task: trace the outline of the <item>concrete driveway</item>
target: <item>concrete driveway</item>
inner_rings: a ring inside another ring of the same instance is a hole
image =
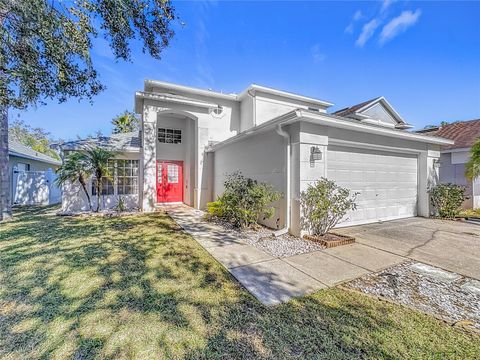
[[[480,225],[471,224],[463,222],[448,221],[422,218],[417,217],[386,222],[335,229],[338,233],[351,235],[356,238],[356,242],[397,255],[419,261],[460,274],[480,280]]]

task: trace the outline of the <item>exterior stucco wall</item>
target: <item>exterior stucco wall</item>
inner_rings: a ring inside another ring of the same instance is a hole
[[[73,212],[88,211],[88,202],[84,191],[78,182],[73,183],[69,182],[62,186],[62,211],[67,212]],[[100,195],[100,203],[101,209],[111,209],[118,205],[119,195]],[[121,195],[128,209],[139,208],[139,194],[129,194],[127,195]],[[140,156],[139,153],[117,153],[114,158],[117,159],[123,159],[140,160]],[[87,180],[87,190],[88,190],[93,208],[96,207],[98,197],[92,195],[92,177]],[[139,190],[140,192],[141,177],[140,175],[141,161],[139,161]]]
[[[169,103],[165,101],[144,100],[142,119],[143,137],[143,150],[142,172],[143,176],[142,207],[143,211],[153,211],[156,203],[156,159],[172,160],[157,152],[161,150],[157,145],[151,146],[157,143],[157,119],[168,119],[171,113],[175,114],[173,120],[167,121],[178,121],[182,120],[179,116],[184,115],[187,120],[185,128],[190,135],[188,143],[191,149],[186,148],[184,156],[186,160],[185,176],[188,182],[183,185],[190,187],[183,192],[190,195],[190,199],[184,199],[188,204],[196,208],[204,208],[211,197],[212,191],[209,187],[209,172],[205,158],[205,150],[212,143],[222,141],[237,134],[240,126],[240,104],[234,101],[219,99],[213,99],[202,96],[196,96],[189,94],[188,97],[200,100],[214,102],[223,108],[222,114],[216,114],[210,109],[197,106]]]
[[[296,109],[307,109],[310,107],[318,109],[320,113],[325,113],[327,109],[318,105],[302,101],[296,101],[288,99],[288,100],[279,96],[263,93],[257,93],[255,96],[255,103],[254,107],[255,111],[255,117],[256,125],[259,125],[267,121]]]
[[[445,153],[441,154],[439,174],[440,174],[440,183],[451,183],[467,187],[466,188],[466,193],[467,198],[461,206],[466,209],[474,207],[474,198],[472,182],[467,180],[465,176],[465,162],[469,160],[463,153]],[[461,158],[465,161],[460,161]]]
[[[225,176],[238,170],[241,171],[244,176],[249,177],[261,182],[265,182],[271,184],[277,190],[281,192],[285,195],[285,164],[286,148],[284,139],[274,131],[271,131],[252,136],[224,146],[216,150],[214,154],[214,166],[213,177],[214,199],[223,193],[224,187]],[[272,228],[279,229],[284,227],[285,197],[277,203],[273,204],[276,210],[272,218],[264,220],[261,219],[261,223]]]

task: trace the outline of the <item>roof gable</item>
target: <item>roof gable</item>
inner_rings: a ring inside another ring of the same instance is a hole
[[[378,97],[344,109],[342,109],[334,113],[334,115],[350,118],[369,123],[381,126],[398,128],[403,129],[411,128],[412,126],[408,124],[388,102],[384,97]]]

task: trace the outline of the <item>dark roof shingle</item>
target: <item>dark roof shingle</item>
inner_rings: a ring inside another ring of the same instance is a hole
[[[141,144],[140,134],[137,130],[136,132],[113,134],[109,137],[103,136],[92,138],[82,139],[74,141],[66,142],[60,145],[62,150],[79,150],[87,148],[91,146],[97,146],[112,151],[139,152]]]
[[[358,110],[362,108],[370,103],[374,102],[376,100],[380,98],[378,97],[373,99],[360,103],[347,108],[341,109],[333,113],[334,115],[341,116],[347,116],[354,113]]]

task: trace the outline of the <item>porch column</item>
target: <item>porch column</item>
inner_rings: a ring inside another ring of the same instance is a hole
[[[430,216],[430,199],[429,190],[439,183],[439,172],[435,164],[440,158],[440,148],[430,149],[421,153],[418,157],[418,199],[417,216],[428,217]]]
[[[143,182],[142,205],[143,212],[154,212],[156,200],[156,130],[157,114],[156,110],[148,106],[145,106],[143,114],[143,129],[142,134],[143,156]]]

